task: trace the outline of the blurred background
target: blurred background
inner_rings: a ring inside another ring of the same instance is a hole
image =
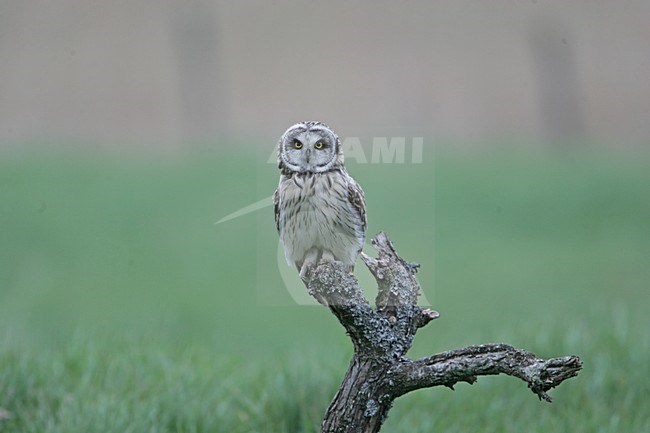
[[[206,0],[160,1],[145,0],[110,2],[67,0],[33,0],[17,2],[3,1],[0,11],[0,48],[1,62],[0,135],[4,146],[36,139],[67,139],[87,146],[136,147],[151,152],[185,149],[192,140],[227,136],[275,140],[286,125],[303,118],[322,118],[346,135],[417,134],[477,143],[514,136],[536,142],[568,138],[631,145],[647,144],[650,137],[650,54],[648,50],[650,5],[643,0],[614,3],[606,1],[541,1],[377,2],[213,1]]]
[[[532,431],[650,431],[645,399],[650,388],[650,134],[650,3],[646,1],[471,1],[437,2],[375,1],[160,1],[0,0],[0,431],[314,431],[344,373],[352,349],[342,329],[326,309],[297,302],[302,287],[278,254],[278,239],[270,206],[215,225],[221,218],[272,195],[279,175],[271,156],[281,132],[297,121],[319,119],[358,146],[345,164],[366,191],[370,235],[385,229],[404,258],[420,262],[423,300],[443,316],[417,335],[412,357],[472,344],[496,341],[515,344],[546,357],[573,354],[582,356],[586,370],[554,392],[558,403],[542,406],[517,380],[484,377],[474,387],[419,392],[400,399],[387,422],[386,431]],[[405,162],[370,163],[376,139],[405,138]],[[359,265],[356,272],[370,295],[374,286],[368,272]],[[422,159],[411,159],[412,142],[423,142]]]

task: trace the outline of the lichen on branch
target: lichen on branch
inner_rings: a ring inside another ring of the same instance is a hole
[[[308,274],[307,288],[310,294],[334,314],[350,336],[355,349],[352,361],[342,384],[329,407],[320,432],[377,433],[396,398],[417,389],[439,386],[453,387],[458,382],[475,383],[478,376],[504,374],[519,378],[541,399],[551,402],[547,391],[569,378],[576,376],[583,366],[577,356],[542,359],[527,351],[504,344],[477,345],[445,352],[415,360],[408,359],[406,355],[417,331],[440,316],[437,312],[416,305],[420,287],[415,274],[419,265],[405,261],[398,254],[385,233],[381,232],[371,240],[379,255],[375,258],[362,254],[361,258],[377,281],[378,293],[374,308],[370,305],[356,279],[338,263],[322,263]]]

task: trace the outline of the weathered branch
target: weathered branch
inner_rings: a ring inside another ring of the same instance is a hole
[[[341,386],[329,407],[320,432],[378,432],[395,398],[413,390],[442,385],[450,387],[459,382],[475,383],[477,376],[503,374],[523,379],[539,398],[551,402],[547,391],[569,378],[576,376],[582,367],[578,357],[572,356],[543,360],[529,352],[503,344],[474,346],[446,352],[416,360],[408,360],[406,356],[417,330],[439,316],[437,312],[416,306],[420,288],[415,275],[419,265],[407,262],[400,258],[386,235],[382,232],[371,241],[378,252],[377,259],[362,254],[362,259],[377,281],[378,291],[375,310],[369,305],[356,279],[337,263],[322,263],[308,277],[308,292],[332,311],[351,337],[355,350],[349,369]]]
[[[528,387],[541,399],[551,402],[551,398],[546,392],[568,378],[576,376],[581,368],[580,360],[574,356],[553,358],[546,360],[538,358],[532,353],[503,344],[491,344],[468,347],[463,349],[450,351],[417,360],[404,362],[396,370],[396,383],[400,384],[403,394],[417,389],[443,385],[452,388],[458,382],[474,383],[479,375],[493,375],[504,374],[516,377],[528,383]]]
[[[394,335],[385,332],[389,325],[388,319],[380,316],[374,311],[363,296],[363,292],[354,276],[350,275],[343,267],[335,264],[326,264],[318,267],[311,277],[309,285],[309,293],[320,302],[328,307],[344,327],[352,340],[356,353],[363,353],[369,356],[385,356],[389,353],[394,342]]]

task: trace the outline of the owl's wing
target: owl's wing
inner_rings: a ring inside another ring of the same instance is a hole
[[[280,217],[279,196],[279,188],[275,190],[273,201],[274,203],[275,218],[276,226],[278,233],[280,232]]]
[[[366,211],[365,200],[364,192],[354,179],[350,178],[348,184],[348,198],[350,203],[359,215],[362,224],[362,228],[364,233],[367,225]]]

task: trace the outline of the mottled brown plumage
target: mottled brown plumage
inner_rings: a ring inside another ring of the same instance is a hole
[[[278,165],[281,172],[279,185],[274,196],[276,224],[288,263],[296,266],[304,279],[309,268],[320,261],[342,261],[352,272],[357,257],[361,250],[365,239],[366,219],[364,192],[345,169],[341,143],[337,135],[327,126],[319,122],[303,122],[292,126],[283,135],[278,144]]]

